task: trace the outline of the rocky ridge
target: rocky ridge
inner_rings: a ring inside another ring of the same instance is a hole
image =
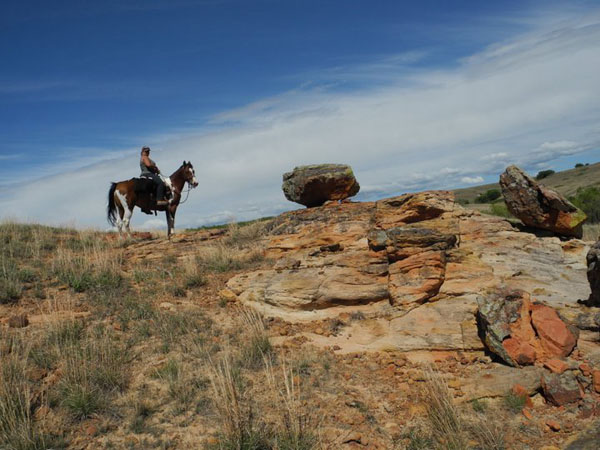
[[[341,314],[362,313],[367,319],[353,323],[335,336],[310,336],[317,344],[338,346],[344,351],[394,349],[405,351],[430,350],[483,350],[483,344],[478,334],[476,315],[478,298],[494,295],[506,287],[531,293],[535,300],[557,309],[567,316],[576,316],[576,300],[589,297],[585,260],[588,245],[578,240],[563,241],[556,237],[541,237],[518,230],[505,220],[468,210],[455,203],[451,192],[429,191],[372,202],[339,204],[285,213],[274,220],[265,239],[266,257],[275,260],[273,268],[244,273],[233,277],[227,284],[231,297],[268,315],[291,321],[306,322],[332,319]]]

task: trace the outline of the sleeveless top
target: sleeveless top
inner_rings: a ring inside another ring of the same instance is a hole
[[[141,160],[140,163],[141,175],[152,175],[153,173]]]

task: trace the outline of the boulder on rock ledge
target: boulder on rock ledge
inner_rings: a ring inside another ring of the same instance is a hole
[[[561,319],[553,308],[540,304],[535,304],[530,301],[529,293],[517,290],[503,290],[494,295],[478,298],[479,309],[477,315],[479,328],[486,347],[508,364],[514,366],[530,365],[536,362],[543,362],[549,358],[558,358],[568,356],[576,345],[577,338]]]
[[[586,214],[571,203],[559,193],[539,184],[518,167],[513,165],[508,167],[500,177],[500,184],[505,202],[510,212],[528,226],[551,231],[564,236],[582,237],[582,224],[587,218]]]
[[[291,201],[310,207],[315,207],[323,205],[327,201],[343,200],[359,193],[360,187],[354,175],[351,167],[347,165],[337,164],[321,164],[295,167],[293,171],[284,174],[282,188],[286,198]]]

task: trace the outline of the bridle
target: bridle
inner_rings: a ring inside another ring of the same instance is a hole
[[[184,200],[179,202],[178,204],[180,205],[184,203],[188,200],[189,194],[189,193],[194,187],[189,179],[186,179],[185,182],[187,184],[186,197]],[[181,197],[182,193],[183,192],[179,192],[178,193]],[[189,167],[186,169],[189,170]]]

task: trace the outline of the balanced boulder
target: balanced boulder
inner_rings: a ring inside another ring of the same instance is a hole
[[[487,348],[507,363],[513,366],[529,365],[538,362],[543,362],[549,358],[564,357],[568,356],[576,345],[577,338],[559,316],[553,308],[540,304],[531,303],[529,294],[523,291],[515,290],[502,290],[493,295],[478,298],[479,309],[477,315],[480,332]]]
[[[587,254],[586,258],[587,262],[587,276],[591,289],[591,293],[587,302],[586,302],[588,306],[600,306],[600,241],[597,241],[591,248]]]
[[[293,171],[284,174],[282,188],[286,198],[291,201],[310,207],[315,207],[323,205],[327,201],[343,200],[359,193],[360,187],[354,175],[351,167],[347,165],[337,164],[321,164],[296,167]]]
[[[571,203],[559,193],[539,184],[518,167],[513,165],[508,167],[500,177],[500,184],[504,198],[509,211],[526,225],[532,227],[551,231],[564,236],[582,237],[582,225],[586,218],[586,214]]]

